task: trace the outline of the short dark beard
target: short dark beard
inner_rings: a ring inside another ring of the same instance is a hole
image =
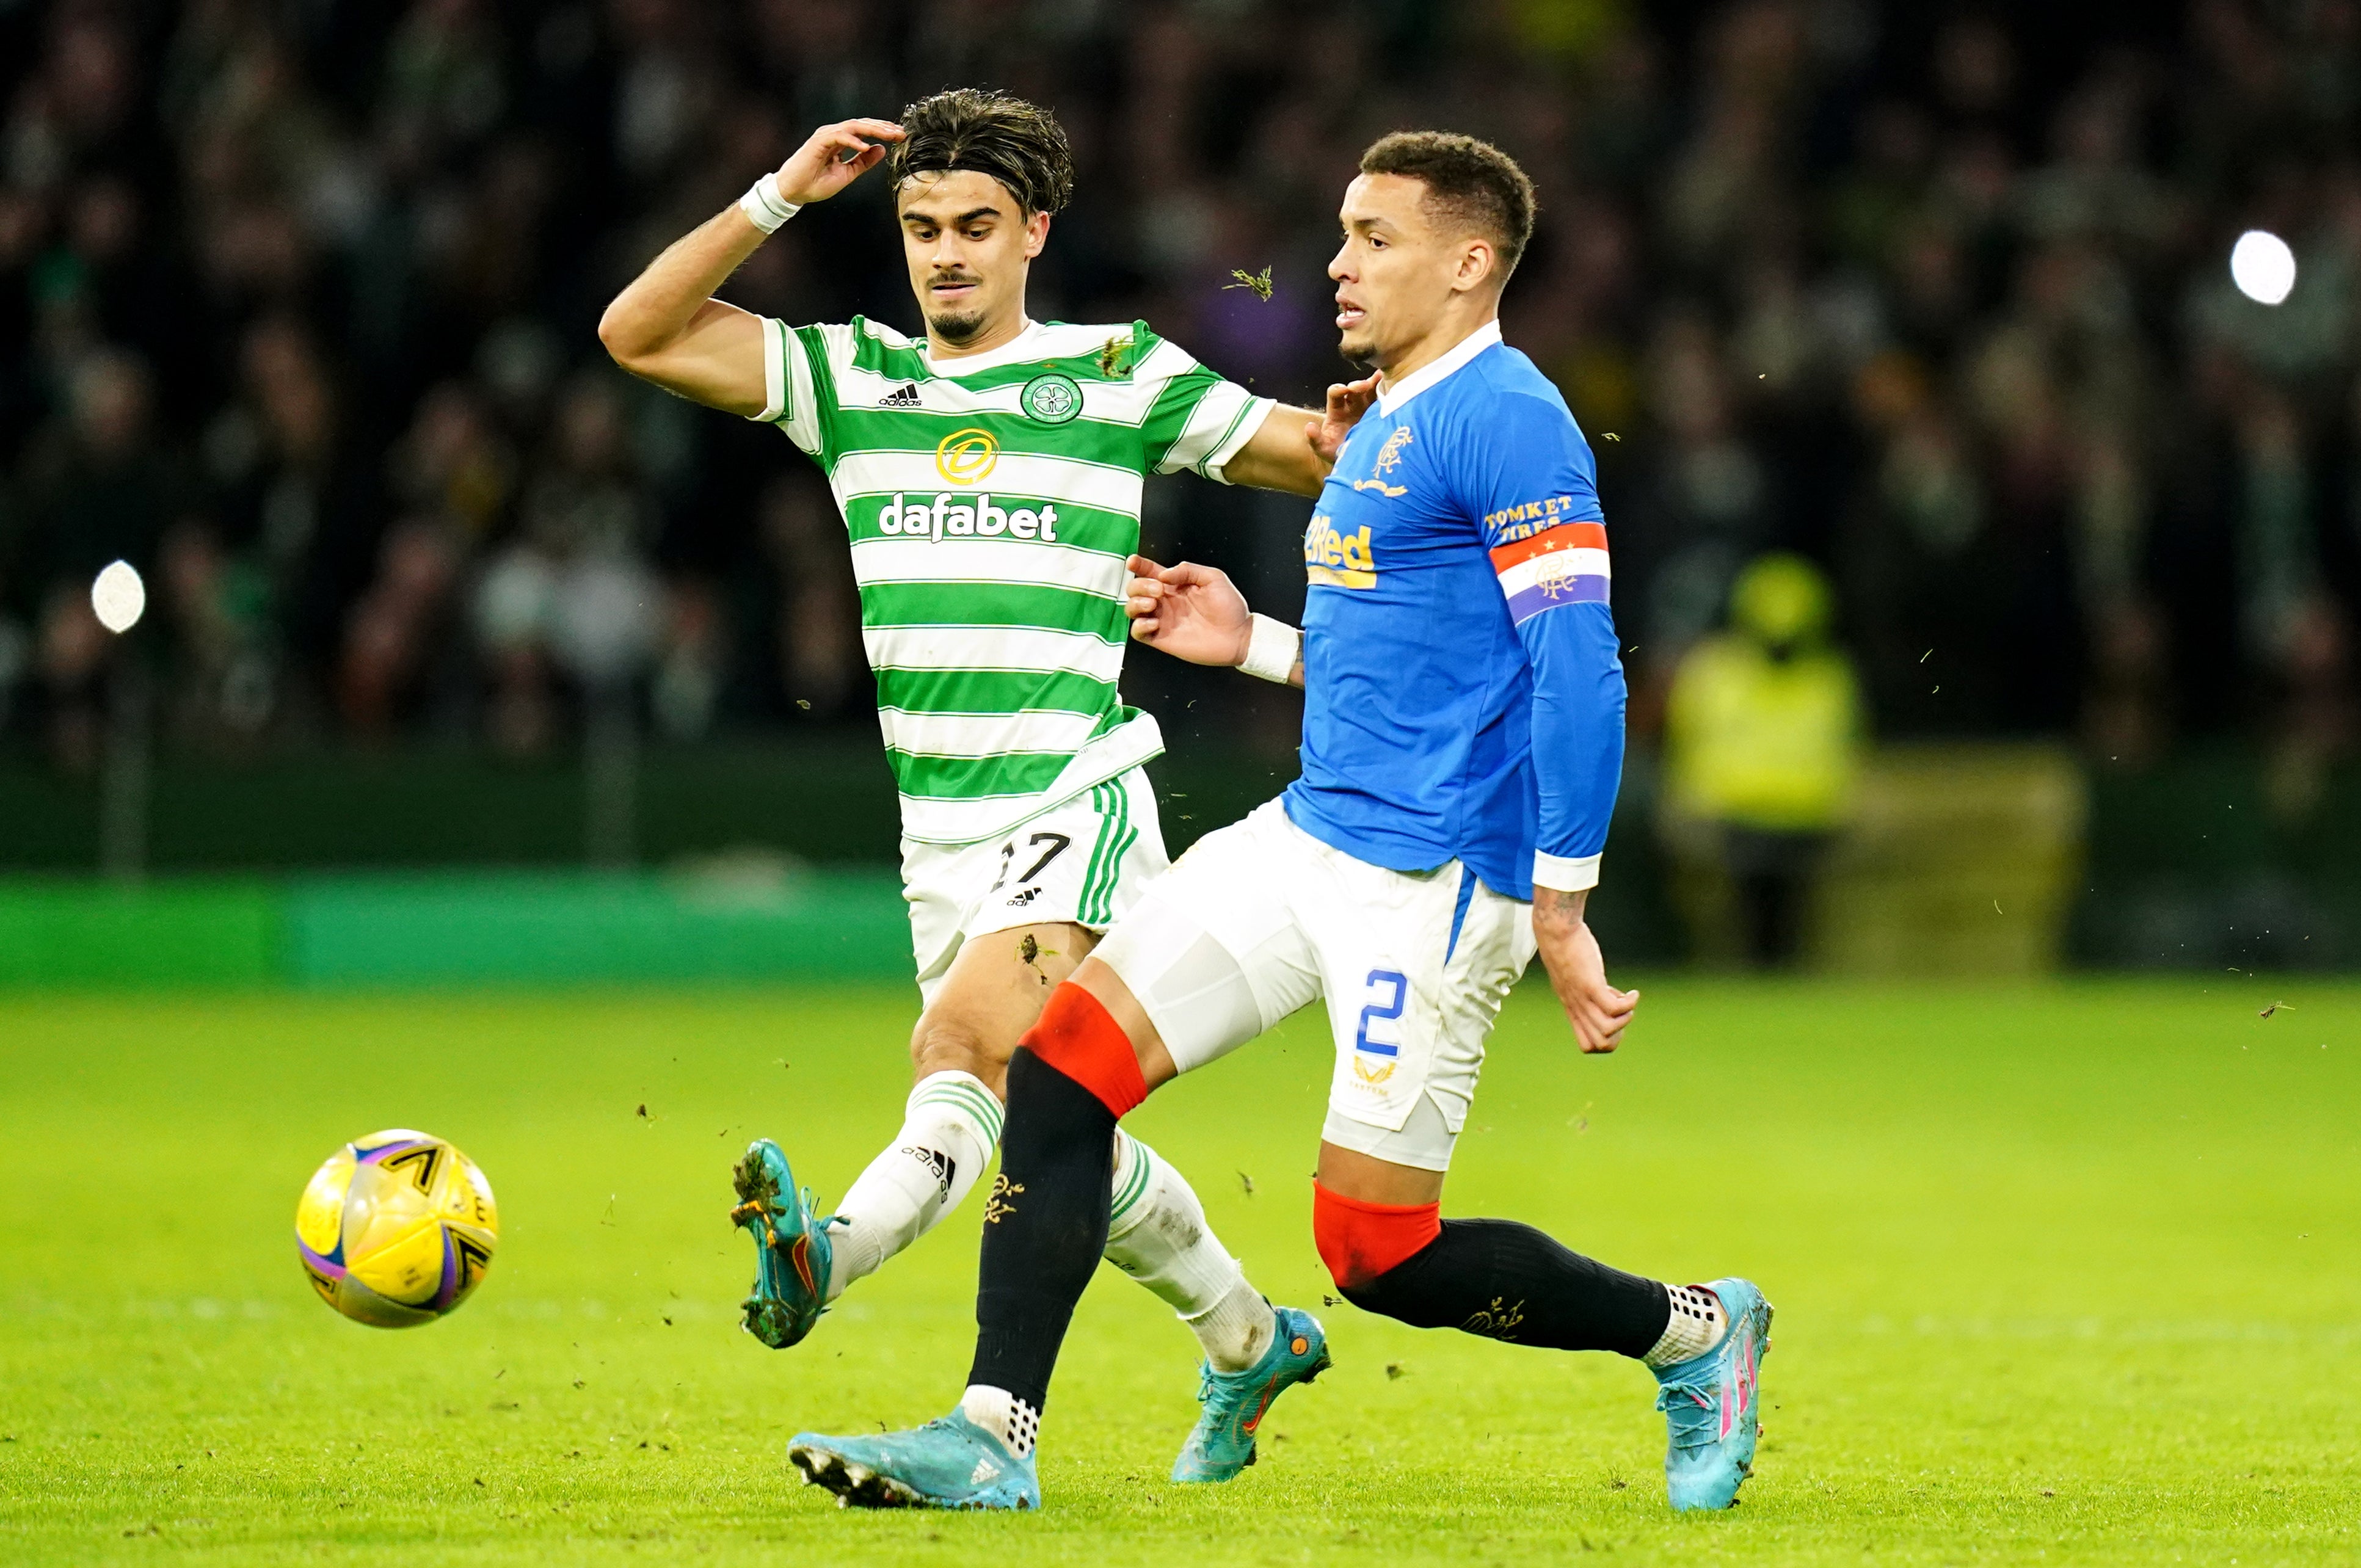
[[[929,331],[945,344],[956,346],[971,342],[984,331],[987,318],[981,313],[929,315],[927,319]]]

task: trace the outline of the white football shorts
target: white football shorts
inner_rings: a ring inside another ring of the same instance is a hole
[[[1040,923],[1073,923],[1102,933],[1136,903],[1143,884],[1169,866],[1153,791],[1144,770],[1135,767],[1038,815],[1001,836],[956,847],[903,840],[902,872],[912,927],[914,956],[923,1003],[930,1004],[961,948],[974,937]]]
[[[1530,905],[1488,888],[1460,861],[1423,873],[1397,872],[1354,858],[1296,827],[1277,799],[1199,841],[1146,891],[1097,949],[1144,1007],[1182,1073],[1216,1059],[1316,999],[1326,998],[1336,1057],[1323,1139],[1393,1163],[1446,1171],[1474,1095],[1489,1031],[1507,994],[1536,953]]]

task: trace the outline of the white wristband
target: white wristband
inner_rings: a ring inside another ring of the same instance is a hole
[[[747,218],[765,235],[773,234],[800,209],[800,204],[785,201],[779,196],[775,173],[766,173],[755,181],[740,200],[739,206]]]
[[[1301,651],[1301,632],[1296,628],[1258,613],[1252,615],[1247,649],[1238,666],[1244,673],[1263,680],[1287,685]]]

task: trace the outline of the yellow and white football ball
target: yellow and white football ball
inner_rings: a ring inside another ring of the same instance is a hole
[[[407,1327],[429,1322],[456,1309],[483,1279],[497,1247],[499,1229],[495,1198],[482,1171],[452,1144],[423,1133],[392,1128],[343,1146],[318,1168],[302,1194],[295,1219],[301,1261],[308,1278],[324,1301],[346,1317],[377,1327]]]

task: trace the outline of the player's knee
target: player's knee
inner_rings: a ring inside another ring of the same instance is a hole
[[[1384,1277],[1425,1250],[1440,1234],[1439,1202],[1418,1205],[1385,1205],[1343,1197],[1315,1181],[1313,1223],[1315,1245],[1333,1278],[1347,1299],[1369,1310],[1384,1311]]]
[[[912,1062],[918,1076],[945,1071],[967,1072],[994,1086],[1002,1081],[1014,1042],[990,1040],[983,1030],[957,1016],[937,1016],[931,1014],[921,1018],[913,1034],[911,1047]]]

